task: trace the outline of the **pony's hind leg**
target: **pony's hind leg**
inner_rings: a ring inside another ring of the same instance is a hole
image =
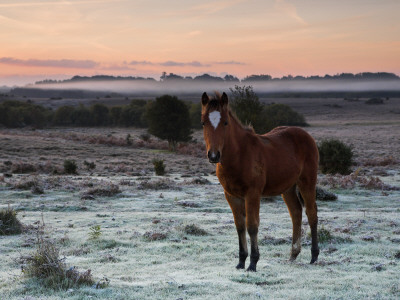
[[[291,217],[293,229],[292,242],[292,246],[290,258],[290,261],[294,261],[297,257],[301,250],[301,234],[302,212],[302,206],[297,196],[295,186],[294,186],[281,195],[282,196],[288,208],[289,213]]]
[[[237,198],[225,192],[225,196],[231,208],[233,214],[236,227],[238,235],[239,243],[239,262],[236,268],[239,269],[245,269],[245,262],[248,255],[247,241],[246,236],[246,219],[245,204],[244,199]]]
[[[316,195],[315,184],[307,187],[300,185],[299,186],[300,193],[304,201],[305,206],[306,210],[306,213],[311,231],[312,246],[311,249],[312,258],[310,263],[312,264],[317,261],[319,253],[318,238],[317,228],[318,224],[317,208],[316,201]]]

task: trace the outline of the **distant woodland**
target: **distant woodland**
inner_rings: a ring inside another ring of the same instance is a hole
[[[366,72],[354,74],[352,73],[343,73],[334,75],[316,76],[294,76],[290,75],[281,77],[274,78],[270,75],[250,75],[241,80],[235,76],[231,75],[225,75],[224,77],[212,76],[208,74],[205,74],[194,77],[187,76],[185,77],[172,73],[163,72],[160,78],[160,82],[177,81],[204,82],[204,81],[223,82],[240,82],[244,83],[266,81],[304,80],[399,80],[400,77],[393,73],[383,72]],[[150,77],[146,78],[142,77],[125,76],[94,75],[96,76],[75,76],[70,79],[62,80],[56,80],[48,79],[35,82],[35,84],[44,84],[63,83],[95,81],[117,81],[122,80],[126,81],[132,80],[151,81],[155,82],[156,80]]]
[[[129,76],[111,76],[107,75],[85,76],[75,76],[69,79],[61,80],[46,79],[23,87],[16,87],[0,94],[0,100],[14,99],[10,97],[4,97],[4,95],[13,95],[17,97],[30,98],[87,99],[112,98],[129,96],[140,97],[155,97],[166,94],[183,96],[189,99],[197,99],[202,92],[227,91],[235,85],[253,86],[255,91],[263,98],[278,97],[393,97],[400,97],[400,77],[393,73],[384,72],[343,73],[334,75],[316,76],[295,76],[289,75],[274,79],[271,75],[250,75],[240,80],[237,76],[229,75],[222,77],[205,74],[193,77],[188,76],[184,77],[177,74],[163,72],[159,79]]]

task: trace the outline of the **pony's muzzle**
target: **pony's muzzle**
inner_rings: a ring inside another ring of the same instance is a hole
[[[212,151],[208,151],[207,155],[209,159],[209,162],[212,163],[218,163],[220,160],[220,153],[219,151],[215,152]]]

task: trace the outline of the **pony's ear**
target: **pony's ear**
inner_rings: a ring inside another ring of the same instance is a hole
[[[228,97],[226,93],[224,91],[221,97],[221,102],[222,106],[226,106],[228,103]]]
[[[201,101],[203,106],[207,105],[207,104],[209,100],[209,98],[206,92],[204,92],[202,96],[202,97]]]

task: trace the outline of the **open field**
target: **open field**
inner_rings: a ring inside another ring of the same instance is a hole
[[[146,143],[141,136],[146,131],[129,128],[58,128],[42,130],[19,129],[15,130],[0,129],[0,208],[13,207],[22,223],[32,228],[25,234],[0,237],[0,299],[399,299],[400,292],[400,99],[389,99],[382,105],[365,105],[363,101],[351,102],[340,99],[281,99],[273,102],[288,104],[304,115],[311,126],[305,129],[318,140],[334,137],[352,145],[355,155],[355,176],[319,176],[319,185],[336,193],[339,200],[327,202],[318,201],[320,228],[329,233],[320,245],[321,251],[318,263],[310,266],[309,226],[303,216],[303,250],[294,263],[289,264],[291,221],[285,205],[280,198],[262,200],[259,237],[261,254],[257,274],[234,269],[238,259],[237,236],[231,211],[223,195],[223,190],[214,174],[214,167],[206,160],[200,131],[193,134],[198,143],[190,145],[177,154],[166,151],[166,145],[154,138]],[[36,281],[25,277],[21,271],[20,258],[35,250],[35,228],[44,222],[44,233],[55,240],[67,265],[84,270],[91,269],[96,282],[106,277],[111,283],[105,288],[82,287],[59,291],[45,288]],[[79,175],[61,175],[64,159],[76,160]],[[167,169],[167,176],[155,176],[151,161],[155,158],[164,159]],[[100,225],[101,233],[98,239],[90,239],[91,227]],[[91,171],[83,161],[96,164]],[[126,144],[127,134],[131,135],[132,145]]]

